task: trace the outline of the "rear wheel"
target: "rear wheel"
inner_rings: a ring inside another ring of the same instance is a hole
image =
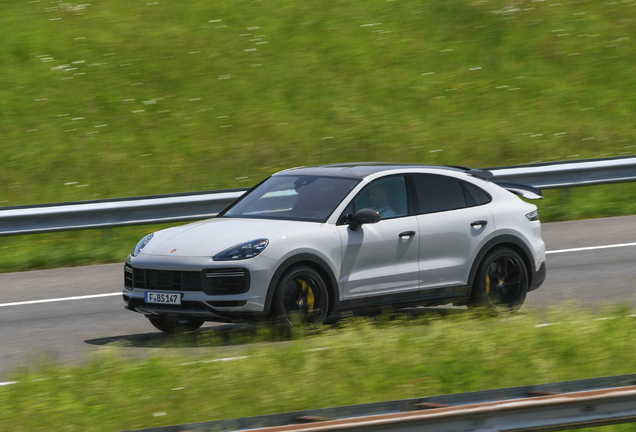
[[[524,262],[517,252],[509,248],[502,247],[495,249],[487,254],[480,265],[475,281],[473,295],[468,303],[468,307],[488,307],[503,311],[515,311],[521,307],[526,297],[528,286],[528,273]]]
[[[168,333],[195,331],[203,325],[204,321],[205,320],[193,318],[181,318],[174,316],[149,316],[147,317],[151,324],[157,329],[163,332]]]
[[[291,331],[301,333],[313,330],[323,324],[328,315],[329,295],[324,279],[316,270],[309,266],[302,265],[291,268],[283,275],[278,284],[274,296],[272,306],[272,317],[283,324]]]

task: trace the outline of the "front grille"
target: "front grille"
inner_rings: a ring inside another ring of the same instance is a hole
[[[201,272],[161,270],[153,270],[137,269],[131,268],[127,265],[125,268],[125,286],[129,288],[136,288],[157,290],[182,291],[201,291]],[[130,272],[132,269],[132,276]]]
[[[211,269],[200,272],[190,271],[156,270],[138,269],[134,268],[129,264],[125,264],[124,283],[126,288],[131,289],[136,288],[143,289],[175,291],[202,291],[209,295],[226,295],[241,294],[247,292],[250,286],[250,276],[248,270],[240,268]]]

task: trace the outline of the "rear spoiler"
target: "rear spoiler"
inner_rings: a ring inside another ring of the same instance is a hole
[[[544,198],[540,189],[530,186],[521,184],[501,182],[495,182],[494,183],[506,189],[511,192],[516,194],[524,198],[533,200],[538,199],[542,199]]]

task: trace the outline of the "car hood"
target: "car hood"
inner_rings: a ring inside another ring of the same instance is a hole
[[[212,257],[225,250],[235,245],[257,239],[265,238],[272,241],[277,237],[281,237],[295,232],[318,229],[322,224],[313,222],[304,222],[280,220],[219,218],[216,218],[156,232],[154,237],[142,251],[141,254],[152,255],[191,256],[207,256]]]

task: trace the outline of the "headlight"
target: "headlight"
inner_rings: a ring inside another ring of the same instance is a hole
[[[150,241],[153,237],[155,233],[151,233],[140,240],[136,246],[131,254],[135,258],[140,252]]]
[[[539,219],[539,215],[538,210],[535,210],[525,215],[528,220],[531,221],[538,221]]]
[[[220,253],[212,258],[216,261],[227,261],[249,259],[257,256],[265,249],[269,242],[267,239],[258,239],[251,241],[236,245]]]

